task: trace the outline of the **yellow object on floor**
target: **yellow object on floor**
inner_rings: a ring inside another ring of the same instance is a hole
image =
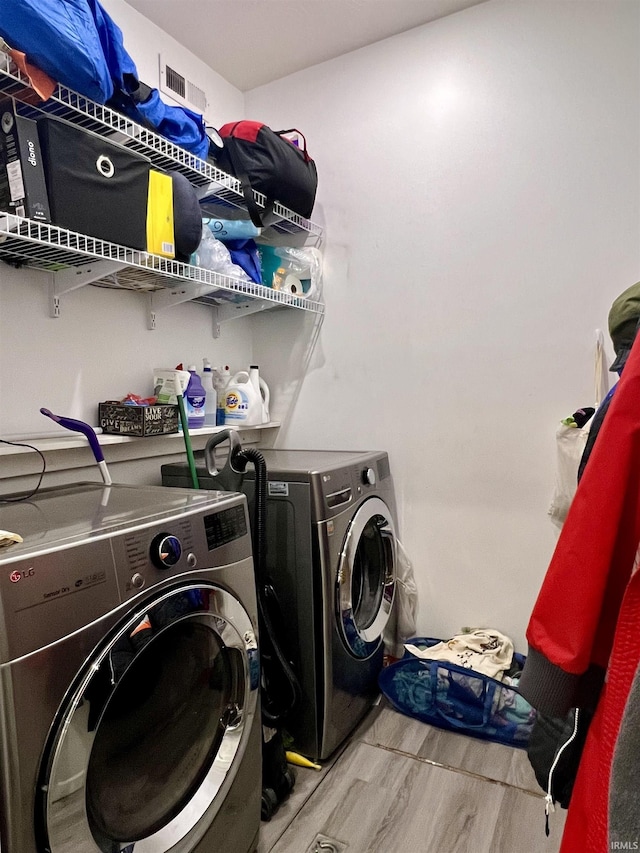
[[[303,756],[295,752],[290,751],[286,751],[286,758],[289,763],[299,766],[318,770],[322,769],[320,765],[309,760]]]

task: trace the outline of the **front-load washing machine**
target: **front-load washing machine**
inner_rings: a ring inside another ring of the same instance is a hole
[[[31,498],[0,506],[0,528],[20,535],[24,541],[0,550],[0,848],[5,853],[244,853],[255,850],[260,819],[261,745],[258,698],[259,676],[255,584],[245,495],[91,483],[42,490]]]
[[[283,615],[278,621],[283,633],[283,645],[296,669],[302,687],[301,707],[284,721],[298,751],[316,760],[326,759],[357,725],[378,695],[377,678],[383,662],[382,633],[392,613],[396,574],[396,504],[388,457],[385,452],[361,452],[261,449],[268,472],[267,523],[267,566]],[[163,465],[163,484],[189,486],[189,471],[182,465]],[[201,455],[197,455],[200,488],[220,488],[220,480],[208,475]],[[253,473],[249,467],[243,483],[252,515]]]

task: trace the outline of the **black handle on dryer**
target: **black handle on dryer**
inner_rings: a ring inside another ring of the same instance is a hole
[[[240,491],[246,462],[238,457],[242,447],[237,431],[230,429],[226,429],[212,435],[209,439],[204,450],[205,463],[210,477],[219,477],[224,486],[224,490]],[[218,469],[215,457],[215,448],[226,441],[230,442],[225,465]]]

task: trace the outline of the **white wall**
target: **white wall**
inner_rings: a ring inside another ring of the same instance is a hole
[[[605,328],[609,304],[618,293],[640,278],[639,223],[640,4],[636,2],[492,1],[254,90],[246,95],[246,115],[276,128],[297,126],[305,133],[319,172],[318,204],[313,217],[326,219],[326,318],[290,423],[277,437],[279,446],[389,450],[397,490],[402,538],[415,566],[421,601],[419,633],[447,637],[466,625],[492,626],[507,632],[524,651],[524,630],[556,538],[546,513],[553,486],[556,423],[579,406],[592,403],[594,329]],[[296,370],[283,368],[296,329],[275,331],[264,317],[254,346],[262,363],[281,362],[283,387],[295,386]]]

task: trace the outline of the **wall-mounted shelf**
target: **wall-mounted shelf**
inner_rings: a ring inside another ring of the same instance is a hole
[[[0,212],[0,258],[15,266],[45,270],[51,274],[49,296],[51,317],[60,317],[61,296],[89,284],[112,288],[145,292],[149,302],[148,326],[154,330],[158,312],[183,302],[195,301],[209,305],[213,308],[213,335],[218,337],[222,321],[277,307],[294,308],[322,315],[325,311],[322,303],[214,272],[205,268],[170,260],[71,231]],[[160,169],[181,171],[198,190],[201,197],[213,198],[215,204],[237,214],[247,212],[240,182],[214,166],[118,113],[60,85],[47,101],[41,102],[8,55],[0,51],[0,95],[14,97],[19,113],[35,119],[43,113],[56,116],[97,133],[145,155]],[[276,203],[275,212],[280,219],[261,235],[261,242],[297,245],[307,243],[318,245],[323,231],[319,226]],[[254,192],[258,206],[264,207],[265,196]]]

